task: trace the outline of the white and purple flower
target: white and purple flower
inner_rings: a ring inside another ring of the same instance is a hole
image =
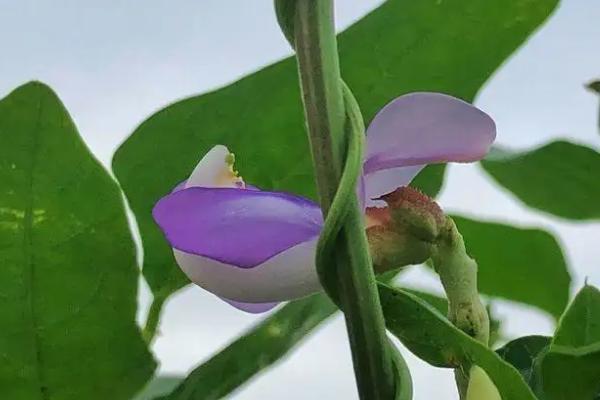
[[[233,156],[225,146],[217,145],[204,156],[187,180],[155,204],[153,215],[172,247],[177,263],[192,281],[238,308],[250,312],[263,312],[273,307],[279,302],[301,297],[321,290],[314,262],[316,244],[323,222],[320,206],[307,199],[288,193],[264,191],[246,185],[233,169]],[[363,164],[364,202],[368,207],[378,205],[377,198],[409,183],[425,165],[432,163],[457,162],[471,162],[481,159],[488,151],[495,137],[495,124],[488,115],[464,101],[439,93],[412,93],[393,100],[378,113],[367,130],[367,149]]]

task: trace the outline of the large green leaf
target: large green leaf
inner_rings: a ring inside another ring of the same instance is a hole
[[[495,384],[504,400],[537,400],[531,390],[518,371],[493,351],[469,336],[454,326],[442,315],[435,309],[416,296],[406,291],[390,288],[380,283],[380,293],[383,311],[388,329],[401,340],[403,344],[417,356],[435,366],[469,368],[471,364],[476,364],[485,370]]]
[[[480,291],[486,294],[533,305],[558,318],[568,303],[570,278],[560,246],[552,235],[540,229],[524,229],[496,223],[486,223],[459,217],[453,217],[461,233],[464,237],[468,252],[477,261],[479,268],[478,276]]]
[[[315,198],[314,182],[299,93],[295,61],[288,58],[217,91],[177,102],[147,119],[118,150],[113,160],[113,169],[125,191],[140,228],[144,249],[144,274],[154,294],[160,300],[188,282],[174,265],[171,250],[151,218],[151,210],[155,202],[188,175],[201,156],[216,143],[227,144],[237,155],[239,170],[247,181],[263,188],[289,191]],[[355,93],[368,121],[387,102],[398,95],[417,90],[442,91],[471,101],[488,76],[546,19],[557,4],[557,0],[491,0],[483,2],[478,0],[425,0],[415,1],[389,0],[340,35],[339,45],[343,76]],[[441,181],[440,169],[429,173],[436,181],[419,183],[430,193],[437,191]]]
[[[553,341],[548,351],[543,358],[541,368],[544,398],[548,400],[569,400],[574,399],[591,400],[600,394],[600,291],[592,286],[585,286],[578,294],[561,320]]]
[[[556,141],[531,151],[521,153],[502,150],[497,150],[487,159],[482,162],[484,169],[501,185],[508,189],[524,203],[529,206],[564,218],[580,220],[600,218],[600,185],[598,185],[598,171],[600,171],[600,153],[588,147],[563,141]]]
[[[136,305],[137,271],[134,246],[127,223],[119,188],[86,148],[61,102],[49,88],[39,83],[30,83],[19,88],[0,101],[0,272],[0,398],[14,400],[85,400],[129,399],[152,374],[155,364],[144,343],[135,322]]]

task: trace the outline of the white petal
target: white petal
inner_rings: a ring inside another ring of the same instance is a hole
[[[254,303],[280,302],[305,296],[322,290],[316,271],[314,260],[317,238],[295,246],[253,268],[241,268],[221,263],[217,261],[187,253],[174,249],[175,259],[186,275],[197,285],[221,297],[239,302]]]
[[[408,166],[381,170],[365,176],[366,198],[366,207],[379,206],[385,206],[385,202],[372,199],[380,197],[385,194],[392,192],[402,186],[408,186],[412,180],[424,167],[424,165],[418,165],[414,166]]]
[[[240,186],[235,183],[241,181],[233,173],[231,163],[227,161],[233,156],[225,145],[216,145],[201,159],[193,171],[185,184],[185,188],[194,187],[229,187],[234,188]]]

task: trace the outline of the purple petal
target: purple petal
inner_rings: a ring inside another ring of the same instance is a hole
[[[263,313],[270,310],[275,307],[279,304],[278,302],[268,303],[253,303],[239,302],[234,300],[230,300],[222,297],[220,297],[221,299],[237,309],[250,313],[255,314]]]
[[[285,250],[316,237],[320,232],[322,225],[322,214],[318,205],[308,200],[291,194],[229,188],[211,188],[191,187],[170,194],[162,198],[153,209],[154,218],[173,247],[184,252],[206,257],[243,268],[253,268]]]
[[[444,94],[423,92],[408,94],[395,99],[383,108],[375,117],[367,131],[367,155],[365,159],[364,169],[367,176],[376,171],[398,167],[413,166],[431,163],[452,162],[467,162],[481,159],[488,151],[495,137],[495,123],[486,113],[461,100]]]

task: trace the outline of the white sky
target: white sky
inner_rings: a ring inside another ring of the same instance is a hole
[[[54,88],[66,104],[90,148],[105,165],[120,142],[150,113],[179,98],[221,86],[286,55],[290,52],[277,27],[270,0],[215,0],[170,2],[162,0],[135,1],[111,0],[97,3],[69,0],[0,0],[0,98],[15,87],[31,79],[43,80]],[[491,80],[477,99],[477,105],[493,116],[498,126],[498,143],[518,148],[526,148],[563,136],[599,149],[600,139],[597,129],[598,99],[583,88],[583,83],[600,76],[600,54],[597,47],[600,34],[600,3],[587,0],[568,0],[551,19]],[[555,233],[563,244],[575,278],[574,287],[579,287],[587,275],[592,284],[600,285],[600,223],[577,224],[552,218],[524,209],[510,194],[491,185],[474,165],[452,166],[440,202],[447,209],[494,220],[509,220],[524,226],[542,226]],[[288,359],[231,397],[238,400],[327,398],[356,399],[350,358],[342,319],[338,317],[325,325]],[[162,363],[161,371],[185,373],[256,321],[257,317],[238,312],[198,288],[190,287],[174,296],[167,305],[154,351]],[[456,399],[452,376],[448,371],[431,368],[409,356],[415,383],[415,400]],[[547,318],[534,311],[503,302],[497,307],[509,334],[549,333],[552,325]],[[345,26],[380,2],[371,0],[346,0],[336,2],[339,26]],[[436,280],[419,270],[413,270],[403,279],[413,284],[440,290]],[[140,295],[146,307],[148,295],[145,287]]]

